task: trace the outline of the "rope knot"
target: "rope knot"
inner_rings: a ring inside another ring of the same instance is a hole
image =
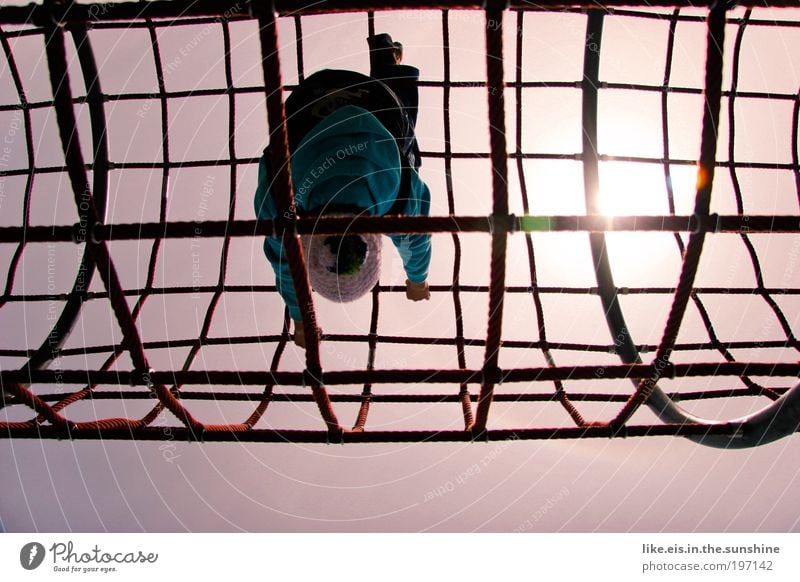
[[[151,367],[145,370],[141,369],[134,369],[131,373],[129,379],[129,385],[133,387],[134,386],[143,385],[149,388],[153,386],[152,376],[155,372]]]
[[[481,370],[481,384],[484,385],[491,383],[492,384],[502,384],[504,377],[502,370],[496,366],[484,366]]]
[[[303,372],[303,380],[304,386],[323,385],[323,380],[324,372],[322,368],[313,366],[311,367],[307,367]]]

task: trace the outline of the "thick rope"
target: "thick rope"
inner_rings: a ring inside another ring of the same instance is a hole
[[[497,369],[496,373],[502,377],[504,383],[527,382],[552,382],[558,380],[586,380],[601,377],[608,379],[641,379],[651,377],[658,369],[675,377],[694,377],[740,375],[790,377],[800,376],[800,363],[720,362],[663,365],[656,362],[651,364],[585,365]],[[413,369],[395,369],[330,371],[325,374],[326,384],[339,385],[371,383],[479,383],[485,376],[484,368],[458,369],[424,368]],[[303,386],[307,380],[307,373],[279,371],[191,370],[187,371],[152,371],[146,381],[167,383],[172,380],[180,384],[259,385],[273,384]],[[0,382],[58,383],[74,384],[87,382],[108,385],[146,385],[139,372],[80,370],[0,370]]]
[[[146,376],[150,370],[136,327],[122,293],[122,287],[105,243],[92,240],[91,232],[95,224],[100,224],[101,220],[86,177],[80,149],[76,122],[71,100],[65,53],[63,29],[48,22],[46,49],[61,141],[69,171],[69,175],[80,217],[79,241],[85,242],[91,251],[94,262],[109,293],[109,298],[115,315],[122,331],[132,360],[140,375]],[[157,384],[152,387],[160,401],[189,428],[200,433],[203,428],[163,385]]]
[[[269,151],[272,177],[271,189],[275,197],[279,215],[279,234],[282,240],[293,281],[298,304],[304,307],[302,313],[306,343],[306,376],[316,400],[321,414],[330,432],[338,434],[342,431],[322,382],[322,368],[320,359],[319,330],[317,325],[309,278],[305,266],[302,247],[294,227],[297,216],[289,169],[289,153],[284,104],[282,98],[282,86],[280,66],[278,55],[277,16],[271,8],[263,15],[261,3],[256,3],[252,6],[258,17],[265,84],[273,89],[267,92],[267,109],[269,126],[271,130]]]
[[[601,83],[604,89],[661,93],[664,140],[663,157],[597,155],[597,160],[663,165],[670,214],[638,217],[574,216],[530,216],[525,160],[581,160],[581,155],[522,151],[522,91],[543,87],[580,88],[580,82],[531,81],[522,79],[522,31],[527,3],[509,2],[517,14],[516,76],[504,82],[501,22],[507,6],[495,1],[486,6],[487,81],[478,83],[451,79],[448,10],[442,10],[444,79],[420,81],[421,88],[442,89],[444,112],[445,151],[422,151],[422,156],[444,163],[449,217],[361,217],[355,221],[326,217],[299,216],[294,212],[282,96],[282,86],[276,34],[276,14],[292,14],[296,39],[298,79],[304,79],[302,14],[366,9],[370,33],[376,32],[373,10],[423,6],[415,0],[375,4],[339,1],[296,6],[277,1],[274,9],[258,14],[265,86],[233,87],[229,21],[251,19],[265,5],[223,1],[156,2],[108,6],[59,4],[0,8],[0,24],[27,16],[44,26],[54,99],[30,104],[26,99],[8,39],[42,34],[42,28],[0,29],[0,41],[21,101],[0,106],[0,111],[20,111],[25,121],[29,168],[6,171],[3,175],[26,177],[21,225],[0,228],[0,241],[15,244],[0,307],[16,303],[79,300],[75,318],[83,301],[109,300],[125,338],[119,343],[56,350],[58,355],[109,354],[104,363],[94,370],[49,370],[36,367],[0,371],[4,407],[27,406],[37,415],[29,421],[0,422],[0,436],[165,439],[162,428],[150,426],[166,407],[184,424],[170,429],[170,438],[260,442],[354,442],[467,441],[475,439],[611,437],[660,434],[737,439],[748,430],[737,423],[676,422],[632,426],[627,421],[663,376],[682,378],[726,375],[742,379],[746,387],[665,394],[673,402],[758,394],[794,407],[796,387],[762,388],[748,376],[797,377],[800,364],[734,362],[730,349],[800,348],[776,297],[783,294],[800,295],[800,290],[766,286],[751,233],[800,233],[797,216],[745,216],[737,171],[749,167],[793,172],[800,201],[800,161],[795,147],[790,161],[776,164],[733,159],[734,123],[730,122],[729,162],[717,162],[707,150],[709,124],[715,127],[719,116],[704,120],[702,176],[710,177],[717,168],[730,172],[740,214],[728,216],[709,215],[706,197],[712,186],[700,190],[694,216],[675,216],[671,188],[671,168],[695,162],[671,157],[669,150],[667,100],[669,93],[700,94],[697,88],[670,85],[675,26],[701,18],[675,10],[669,18],[670,36],[663,84]],[[615,294],[675,294],[674,302],[661,343],[634,345],[639,354],[656,352],[652,364],[605,366],[557,366],[554,350],[612,352],[616,346],[551,341],[545,321],[543,295],[600,295],[599,287],[552,288],[539,284],[532,232],[692,232],[677,288],[644,287],[612,289]],[[317,335],[316,316],[298,234],[340,233],[345,227],[352,232],[399,233],[450,233],[455,249],[452,283],[431,285],[431,292],[452,295],[457,330],[452,338],[396,336],[379,332],[380,295],[404,293],[402,285],[377,285],[373,291],[369,333]],[[288,312],[278,335],[208,336],[223,294],[276,293],[275,285],[237,285],[226,282],[231,238],[276,235],[283,241],[298,299],[309,308],[303,315],[309,347],[304,372],[281,372],[280,359],[291,339]],[[259,161],[236,154],[236,96],[257,93],[266,94],[275,193],[281,213],[276,221],[234,220],[239,169]],[[86,36],[80,34],[90,14],[92,27],[107,29],[143,28],[149,32],[158,80],[158,93],[102,94]],[[226,88],[167,92],[157,29],[184,24],[218,25],[222,31]],[[84,242],[88,269],[97,265],[106,290],[80,293],[15,293],[14,282],[27,242]],[[227,160],[171,160],[167,113],[171,100],[197,95],[222,96],[229,102]],[[102,102],[158,99],[161,106],[163,160],[153,163],[109,161],[96,138],[104,136]],[[226,220],[171,222],[166,217],[167,183],[171,170],[229,166],[231,199]],[[103,223],[103,180],[108,171],[144,168],[162,172],[161,203],[158,222],[107,225]],[[223,238],[218,281],[198,288],[178,285],[156,288],[154,275],[163,240],[188,237]],[[699,295],[730,293],[762,297],[777,319],[786,339],[720,341]],[[750,255],[757,284],[752,289],[693,288],[693,274],[706,233],[738,232]],[[142,342],[135,325],[147,299],[154,295],[177,295],[200,291],[211,295],[197,338]],[[368,423],[371,406],[393,403],[459,404],[466,431],[372,431]],[[452,152],[449,112],[452,91],[462,87],[485,87],[489,105],[490,152]],[[29,197],[36,174],[67,172],[75,192],[80,221],[74,226],[31,226]],[[457,216],[452,174],[453,160],[490,159],[492,168],[492,216]],[[488,427],[492,402],[559,402],[576,426],[565,429],[544,428],[499,430]],[[375,353],[381,344],[454,346],[457,369],[375,369]],[[274,344],[270,370],[190,370],[204,346]],[[146,283],[139,289],[122,289],[106,245],[114,240],[152,240]],[[36,167],[31,136],[31,111],[55,107],[66,160],[65,166]],[[738,27],[732,87],[715,95],[729,97],[729,117],[738,98],[792,102],[792,144],[797,142],[800,95],[740,91],[736,82],[739,50],[745,26],[794,26],[800,23],[759,21],[748,12],[727,22]],[[141,400],[155,397],[154,406],[139,419],[113,418],[73,423],[60,414],[80,400]],[[278,418],[274,403],[315,402],[325,424],[326,431],[267,430],[256,427],[268,411]],[[529,294],[537,317],[538,337],[530,340],[503,340],[502,316],[505,293]],[[462,284],[462,234],[487,232],[492,239],[489,285]],[[367,344],[368,354],[364,370],[322,372],[319,340]],[[249,402],[255,407],[238,423],[200,424],[180,401],[211,400]],[[525,233],[531,285],[505,287],[506,245],[510,233]],[[88,96],[73,98],[67,82],[61,23],[72,22]],[[489,312],[485,337],[465,337],[462,299],[466,293],[489,293]],[[97,155],[88,165],[81,158],[72,108],[89,104]],[[710,341],[674,343],[689,298],[696,303]],[[570,391],[566,382],[600,378],[611,380],[640,379],[636,393]],[[541,350],[547,366],[500,369],[498,364],[500,349]],[[149,371],[146,354],[149,350],[184,347],[189,353],[178,370]],[[621,402],[620,414],[610,425],[583,418],[574,402]],[[664,354],[699,349],[715,349],[728,361],[675,365]],[[507,151],[503,96],[506,88],[513,91],[518,103],[514,152]],[[516,163],[525,216],[509,215],[507,160]],[[458,390],[394,394],[379,390],[383,384],[457,384]],[[358,413],[352,431],[343,431],[331,406],[335,402],[358,403]],[[67,394],[35,394],[24,385],[41,383],[76,384],[82,387]],[[0,349],[0,355],[46,362],[55,351]],[[191,385],[241,385],[242,392],[192,391]],[[613,7],[617,2],[608,2],[609,13],[650,19],[664,16]],[[469,347],[484,349],[482,365],[468,368],[465,355]],[[124,352],[130,353],[134,370],[110,370]],[[360,393],[328,393],[323,386],[361,386]],[[480,7],[474,2],[450,2],[444,7]],[[283,392],[290,386],[310,386],[310,392]],[[497,383],[516,384],[519,389],[496,391]],[[94,193],[88,188],[87,171],[95,172]],[[126,384],[133,389],[109,390],[98,386]],[[714,78],[716,65],[710,54],[707,72]],[[719,28],[719,7],[708,21]],[[469,384],[481,384],[480,394],[469,394]],[[778,423],[791,433],[791,420]],[[260,386],[260,392],[243,390],[247,386]],[[556,390],[536,391],[550,383]],[[137,300],[130,310],[126,297]],[[548,1],[533,10],[547,9]]]
[[[793,215],[712,215],[707,217],[663,215],[625,216],[582,215],[526,216],[493,217],[490,221],[486,216],[417,217],[407,216],[360,216],[348,219],[326,216],[306,216],[297,218],[293,229],[299,234],[334,234],[342,232],[344,228],[353,233],[494,233],[500,228],[512,232],[572,232],[576,231],[597,232],[693,232],[740,233],[746,228],[749,233],[800,233],[800,225]],[[189,221],[134,223],[109,225],[99,224],[94,227],[94,240],[99,241],[188,238],[246,237],[271,235],[284,226],[279,220],[235,220],[230,222],[214,220],[203,222],[201,232],[197,233],[198,223]],[[60,226],[0,227],[0,242],[18,242],[24,235],[27,242],[68,242],[74,239],[79,226]]]
[[[502,381],[498,365],[502,334],[502,329],[508,225],[508,180],[504,98],[505,90],[503,59],[503,7],[500,2],[488,2],[486,10],[486,37],[487,91],[489,107],[489,128],[492,171],[492,189],[493,205],[490,219],[492,230],[491,248],[488,327],[484,360],[482,384],[474,424],[470,429],[475,433],[485,432],[495,384]]]
[[[694,211],[697,218],[709,216],[710,200],[714,176],[721,95],[722,63],[726,18],[726,6],[720,2],[709,11],[706,40],[707,44],[705,79],[705,104],[702,128],[701,148],[697,174],[697,192]],[[651,395],[665,370],[672,368],[670,357],[691,294],[705,239],[705,231],[691,234],[684,256],[682,269],[673,302],[655,360],[655,370],[652,376],[642,380],[636,390],[610,424],[618,430]]]

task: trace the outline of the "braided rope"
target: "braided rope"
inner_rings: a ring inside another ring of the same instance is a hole
[[[356,220],[295,215],[283,107],[281,74],[276,28],[278,14],[293,18],[298,79],[304,79],[303,15],[366,10],[370,34],[375,34],[374,10],[424,7],[418,0],[396,0],[380,4],[340,0],[313,4],[213,1],[83,5],[64,2],[0,8],[0,24],[37,24],[0,32],[0,41],[20,103],[0,105],[0,110],[23,113],[28,167],[3,172],[3,176],[25,176],[21,225],[0,227],[0,242],[15,244],[0,305],[64,301],[60,318],[40,348],[0,349],[0,356],[27,359],[21,369],[0,371],[4,410],[33,409],[34,419],[0,421],[0,435],[18,438],[71,438],[164,439],[168,433],[152,424],[166,408],[180,421],[167,438],[270,442],[400,442],[679,435],[717,446],[753,446],[796,431],[800,420],[800,390],[797,386],[765,387],[751,377],[798,377],[800,366],[796,363],[738,362],[731,350],[767,347],[800,350],[799,343],[777,296],[800,294],[800,289],[767,287],[752,234],[800,232],[797,216],[745,216],[739,172],[746,168],[792,171],[800,202],[800,153],[792,147],[791,162],[771,163],[735,159],[735,100],[747,98],[792,103],[791,144],[797,144],[800,95],[739,90],[739,55],[747,26],[798,27],[800,21],[760,21],[750,9],[741,17],[726,17],[725,6],[714,4],[709,14],[703,133],[700,161],[701,181],[693,216],[676,216],[670,176],[674,167],[695,164],[694,160],[672,158],[669,145],[668,94],[700,95],[699,88],[671,86],[676,25],[703,19],[680,11],[681,1],[646,3],[676,8],[668,15],[616,7],[637,2],[604,2],[605,14],[667,19],[670,27],[664,78],[662,85],[605,83],[597,75],[604,11],[590,10],[588,34],[597,34],[597,49],[585,51],[586,78],[581,82],[528,81],[522,77],[524,15],[559,8],[561,3],[542,2],[534,9],[524,2],[443,2],[423,8],[441,8],[444,74],[442,81],[422,81],[419,86],[442,89],[445,149],[422,152],[423,158],[443,160],[449,217],[360,217]],[[345,227],[352,232],[399,233],[449,233],[455,250],[451,284],[431,285],[431,293],[447,293],[453,298],[454,338],[408,337],[379,333],[380,296],[405,291],[400,286],[378,285],[373,289],[369,333],[321,335],[298,234],[340,233]],[[523,150],[523,90],[546,87],[583,89],[585,112],[595,110],[599,90],[660,92],[664,151],[661,157],[603,155],[593,150],[592,138],[580,154],[532,153]],[[279,370],[290,335],[288,311],[278,335],[211,336],[217,310],[225,293],[276,293],[275,285],[232,285],[227,279],[233,237],[281,237],[303,315],[308,345],[303,373]],[[589,204],[590,215],[531,217],[525,160],[582,160],[588,173],[587,196],[596,191],[596,164],[613,161],[663,166],[670,212],[667,216],[605,217]],[[556,351],[619,353],[619,345],[550,341],[542,299],[547,295],[598,295],[605,303],[612,330],[626,329],[617,297],[622,294],[675,296],[660,343],[635,345],[627,330],[622,365],[557,365]],[[241,168],[259,161],[237,155],[235,139],[237,96],[265,94],[270,137],[270,160],[280,217],[273,222],[236,219],[237,189]],[[691,233],[677,287],[618,288],[611,278],[602,236],[610,231],[673,232],[683,253],[682,231]],[[168,91],[157,30],[186,24],[219,24],[225,58],[225,89]],[[149,33],[159,92],[103,94],[87,28],[99,29],[142,28]],[[227,160],[171,160],[168,111],[172,100],[193,96],[224,96],[228,106]],[[109,161],[103,103],[155,99],[161,103],[162,160],[152,163]],[[598,286],[563,288],[539,284],[533,232],[588,232],[597,245]],[[196,167],[229,167],[230,200],[225,220],[183,222],[166,220],[169,172]],[[85,245],[80,274],[67,293],[16,293],[16,276],[28,243],[72,241]],[[155,286],[155,272],[164,240],[196,237],[222,239],[219,275],[215,284],[199,286]],[[701,296],[731,293],[763,298],[786,339],[721,341]],[[141,168],[162,172],[158,222],[104,224],[109,172]],[[196,338],[143,341],[136,326],[148,297],[186,294],[201,291],[211,295]],[[757,285],[752,289],[693,288],[705,236],[724,232],[737,233],[749,255]],[[483,8],[486,19],[486,82],[470,82],[451,79],[450,8]],[[453,152],[450,112],[452,90],[462,87],[485,87],[489,106],[490,152]],[[372,407],[387,404],[460,405],[465,430],[370,430],[368,422]],[[80,220],[76,225],[31,225],[31,194],[36,175],[62,172],[69,175]],[[492,169],[492,211],[490,216],[457,216],[453,160],[488,159]],[[28,101],[9,39],[45,34],[53,101]],[[254,19],[258,22],[265,84],[259,88],[234,86],[229,22]],[[503,429],[492,425],[492,402],[556,402],[569,416],[575,427]],[[378,369],[375,364],[380,344],[455,346],[457,369]],[[123,333],[123,341],[71,348],[62,347],[85,303],[98,300],[108,301]],[[270,370],[192,370],[204,346],[275,344]],[[726,422],[707,421],[684,414],[675,403],[743,396],[762,396],[773,404],[749,418]],[[152,240],[146,280],[140,289],[123,289],[107,244],[119,240]],[[56,113],[66,165],[39,167],[33,150],[31,112],[52,107]],[[491,238],[489,285],[466,285],[462,281],[462,234],[487,232]],[[533,341],[503,339],[503,315],[506,293],[531,295],[539,337]],[[80,401],[127,402],[152,398],[155,404],[139,419],[113,417],[74,422],[63,415]],[[275,403],[316,403],[325,431],[258,428],[264,418],[280,419]],[[367,343],[365,369],[323,372],[320,341]],[[255,406],[240,422],[206,423],[196,420],[185,404],[210,400],[246,402]],[[745,387],[663,393],[657,386],[661,378],[696,378],[730,375]],[[530,285],[506,286],[508,236],[515,232],[525,237]],[[463,298],[468,293],[489,294],[486,337],[472,339],[465,334]],[[731,176],[738,215],[711,215],[709,204],[713,175],[720,168]],[[68,84],[63,24],[74,38],[87,91],[86,97],[72,97]],[[675,342],[689,301],[693,301],[708,334],[709,342]],[[503,15],[516,10],[515,76],[505,81],[503,55]],[[546,366],[500,369],[500,349],[540,350]],[[86,164],[80,152],[74,106],[89,105],[94,157]],[[146,354],[154,349],[189,348],[180,369],[151,371]],[[737,27],[730,89],[721,88],[722,42],[725,24]],[[567,381],[638,380],[635,392],[567,390]],[[56,358],[80,354],[108,354],[101,366],[86,370],[46,369]],[[714,159],[721,98],[728,98],[729,143],[728,161]],[[669,354],[702,349],[718,351],[726,362],[675,365]],[[583,402],[621,403],[622,407],[609,423],[588,418],[576,405]],[[524,216],[509,214],[508,159],[516,164]],[[385,392],[384,384],[457,384],[458,391],[414,393]],[[505,124],[506,89],[515,93],[517,109],[513,151],[508,151]],[[661,424],[633,425],[629,420],[643,403],[663,414]],[[359,404],[352,430],[341,428],[333,403]],[[263,386],[262,391],[186,390],[186,386],[209,385]],[[36,384],[74,384],[80,387],[67,393],[41,393]],[[479,367],[467,366],[467,349],[484,348]],[[87,291],[93,269],[97,270],[106,290]],[[326,386],[360,386],[360,393],[328,393]],[[123,354],[130,355],[133,370],[111,370]],[[288,386],[309,387],[311,392],[282,392]],[[642,364],[639,354],[655,353],[652,364]],[[576,13],[593,3],[577,3],[567,10]],[[536,391],[541,382],[553,384],[554,391]],[[480,394],[470,394],[469,384],[480,384]],[[518,388],[499,390],[501,382]],[[772,6],[795,5],[778,0]]]
[[[493,199],[492,214],[490,218],[492,235],[491,246],[488,326],[484,360],[482,384],[474,424],[470,429],[477,434],[485,431],[493,395],[494,385],[502,380],[499,370],[498,361],[501,342],[505,279],[507,236],[507,222],[503,219],[508,216],[508,178],[505,130],[503,47],[502,25],[503,7],[500,2],[488,2],[486,10],[486,28],[487,90],[489,109],[489,126],[492,174],[492,195]],[[488,25],[495,22],[495,26]]]
[[[695,215],[699,217],[708,216],[714,175],[714,161],[716,157],[717,135],[721,97],[722,71],[722,55],[724,40],[726,7],[720,2],[710,9],[708,20],[705,89],[705,104],[702,131],[700,158],[698,164],[697,193],[695,203]],[[655,359],[656,364],[653,375],[641,381],[635,392],[610,424],[615,427],[623,426],[638,407],[645,403],[655,389],[665,369],[671,367],[670,356],[691,294],[705,239],[705,232],[691,234],[683,259],[683,265],[673,302]]]

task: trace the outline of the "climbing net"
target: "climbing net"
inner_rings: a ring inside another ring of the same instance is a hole
[[[719,448],[753,446],[794,433],[800,420],[796,335],[800,273],[797,241],[800,187],[798,88],[739,87],[747,40],[800,30],[800,15],[788,0],[735,8],[720,3],[703,10],[681,1],[571,2],[442,2],[434,8],[413,0],[298,3],[233,0],[163,1],[100,4],[61,2],[0,8],[0,38],[6,61],[1,78],[17,97],[0,105],[10,135],[24,141],[17,167],[4,149],[0,238],[8,271],[0,303],[2,404],[0,436],[38,438],[303,442],[452,441],[679,435]],[[442,77],[420,81],[423,173],[447,210],[431,217],[311,217],[294,215],[283,99],[306,73],[316,17],[344,13],[372,36],[386,11],[419,10],[440,35]],[[404,286],[384,277],[361,306],[366,316],[346,329],[317,324],[324,309],[311,293],[298,234],[343,233],[433,233],[434,254],[445,256],[451,271],[431,273],[433,313],[425,334],[384,332],[404,299]],[[666,52],[657,83],[605,80],[608,28],[620,22],[663,27]],[[577,25],[581,70],[575,79],[533,78],[526,74],[532,25],[555,14]],[[637,91],[660,130],[659,153],[601,154],[608,122],[604,98]],[[660,172],[662,211],[619,216],[602,211],[603,168],[616,162]],[[529,105],[543,91],[569,91],[579,122],[574,151],[537,152],[528,137],[548,113]],[[265,235],[282,237],[309,341],[305,352],[294,351],[289,320],[259,247]],[[238,137],[249,126],[268,128],[278,220],[254,221],[250,210],[259,151],[244,156]],[[115,71],[98,66],[98,42],[119,35],[129,61],[140,54],[155,67],[156,89],[103,91]],[[776,151],[742,160],[742,113],[771,105],[788,111]],[[187,139],[170,130],[180,104],[193,99],[214,108],[212,125],[227,138],[219,156],[191,153],[204,134]],[[537,170],[550,162],[577,175],[584,200],[571,212],[540,212],[537,200],[565,196],[564,192],[538,192]],[[170,78],[207,36],[225,75],[221,85],[175,89]],[[648,285],[618,269],[621,247],[643,247],[644,256],[666,240],[680,260],[654,265],[663,286]],[[467,15],[480,22],[484,76],[458,79],[453,36]],[[487,106],[487,151],[465,151],[456,143],[458,99],[468,91],[478,111]],[[114,136],[129,133],[146,117],[161,126],[152,161],[133,161],[135,144],[114,151]],[[464,213],[465,180],[454,179],[465,165],[487,168],[487,213]],[[681,99],[696,102],[699,157],[684,157],[675,141]],[[259,42],[263,78],[250,84],[237,73],[235,57],[243,29]],[[546,280],[546,263],[589,263],[593,283]],[[54,158],[35,142],[44,117],[56,121],[63,155]],[[440,148],[425,140],[425,104],[436,98],[443,133]],[[681,54],[675,39],[682,31],[701,27],[706,54]],[[691,204],[680,204],[674,184],[687,167],[697,177]],[[45,64],[52,94],[32,96],[28,83]],[[697,87],[676,73],[681,58],[698,62]],[[763,212],[767,183],[786,203]],[[170,275],[180,261],[193,267],[191,283]],[[216,282],[195,267],[217,256]],[[230,193],[215,217],[211,209],[223,182]],[[185,46],[176,53],[165,39],[183,29]],[[708,250],[723,267],[702,275]],[[575,239],[585,252],[579,261],[564,242]],[[273,332],[242,333],[256,319]],[[51,222],[33,220],[37,208],[47,207]],[[734,281],[740,268],[748,268],[750,285]],[[71,189],[69,212],[56,208]],[[130,274],[142,263],[144,284]],[[242,305],[251,306],[249,315],[233,314]],[[206,179],[186,178],[198,167]],[[256,105],[242,122],[250,98]],[[713,205],[725,193],[730,204]],[[420,368],[415,361],[443,364]],[[190,311],[200,297],[204,308]]]

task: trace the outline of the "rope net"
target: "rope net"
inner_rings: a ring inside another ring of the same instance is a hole
[[[800,40],[800,11],[781,1],[756,6],[695,8],[684,2],[606,2],[602,5],[446,2],[432,9],[412,0],[385,2],[268,3],[220,1],[95,4],[57,2],[0,9],[4,94],[0,119],[7,132],[2,171],[0,246],[7,273],[0,305],[2,403],[0,433],[3,437],[290,442],[450,441],[680,435],[714,447],[749,447],[794,433],[800,420],[796,326],[800,277],[798,242],[800,195],[798,61],[752,82],[752,54],[778,61],[794,51],[770,42],[776,37]],[[293,209],[283,104],[285,95],[336,50],[319,39],[332,29],[344,47],[352,35],[366,63],[366,37],[405,22],[438,38],[421,64],[419,142],[434,209],[430,217],[298,217],[256,222],[251,210],[259,152],[269,140],[278,209]],[[345,309],[312,296],[297,234],[344,232],[433,233],[432,298],[422,306],[405,301],[402,270],[390,263],[370,295]],[[292,326],[260,248],[265,235],[283,237],[309,343],[305,352],[292,345]],[[661,54],[646,71],[619,57],[641,51]],[[759,127],[778,127],[767,147],[752,147]],[[558,27],[563,44],[549,48],[539,40],[549,27]],[[558,51],[575,55],[572,72],[555,61]],[[151,68],[153,82],[141,82],[131,68]],[[689,177],[690,197],[677,186]],[[700,50],[683,50],[691,36]]]

